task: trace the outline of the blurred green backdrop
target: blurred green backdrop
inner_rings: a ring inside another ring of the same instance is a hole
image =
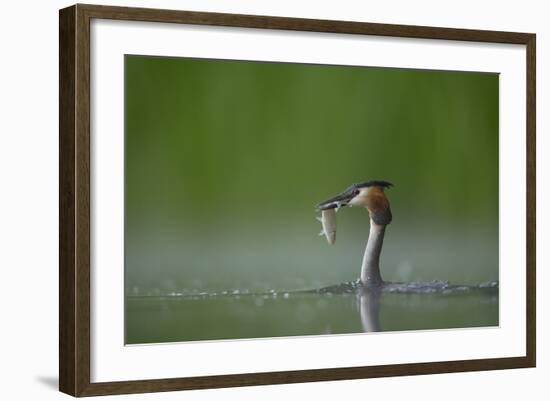
[[[289,290],[319,287],[357,278],[369,226],[367,211],[354,208],[339,211],[337,242],[331,247],[317,234],[320,228],[315,218],[315,205],[358,181],[381,178],[396,184],[388,193],[394,217],[386,236],[381,262],[383,279],[394,281],[440,279],[467,285],[498,278],[498,74],[154,57],[125,56],[126,139],[125,184],[125,227],[126,283],[127,295],[153,295],[181,292],[233,290],[246,291]]]
[[[129,294],[163,293],[188,289],[205,290],[244,288],[252,290],[306,288],[356,279],[368,229],[368,212],[357,209],[344,209],[338,215],[338,238],[333,247],[317,236],[320,226],[315,220],[314,205],[357,181],[376,178],[392,181],[396,186],[387,192],[395,219],[388,229],[380,266],[385,280],[417,280],[444,279],[467,284],[498,278],[498,74],[152,57],[126,56],[126,168],[125,172],[126,248],[126,283]]]

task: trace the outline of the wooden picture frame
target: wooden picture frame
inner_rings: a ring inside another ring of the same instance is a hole
[[[59,22],[60,34],[60,148],[60,204],[60,223],[59,364],[59,391],[75,396],[87,396],[272,384],[351,379],[534,367],[536,360],[536,341],[535,206],[535,48],[536,38],[534,34],[382,24],[229,14],[86,5],[79,4],[60,10]],[[527,212],[526,219],[526,355],[522,357],[511,357],[389,365],[222,375],[108,382],[91,382],[90,375],[91,356],[90,309],[90,100],[90,23],[92,19],[101,19],[266,29],[449,40],[526,45],[526,100],[527,190],[526,195]]]

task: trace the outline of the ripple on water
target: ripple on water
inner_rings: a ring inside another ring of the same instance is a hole
[[[400,294],[445,294],[443,295],[476,292],[488,292],[492,293],[498,290],[499,285],[498,281],[492,281],[486,282],[476,285],[453,285],[449,281],[437,280],[422,282],[423,281],[406,282],[385,282],[380,289],[381,292]],[[307,292],[326,294],[347,294],[360,292],[366,289],[359,280],[357,280],[312,290]]]
[[[308,290],[299,290],[295,291],[283,290],[279,292],[274,289],[269,289],[264,292],[253,293],[248,290],[241,290],[237,289],[225,290],[218,292],[174,292],[163,295],[149,295],[143,296],[129,295],[130,298],[153,298],[176,299],[189,299],[193,300],[219,298],[228,298],[239,299],[253,297],[254,303],[258,306],[263,306],[265,300],[272,298],[282,298],[287,299],[295,295],[306,294],[322,294],[327,296],[340,295],[348,296],[368,290],[359,280],[355,280],[334,285]],[[448,281],[440,280],[434,280],[430,281],[396,282],[385,282],[382,287],[378,289],[381,293],[404,294],[439,294],[443,295],[480,293],[487,294],[498,294],[499,282],[496,280],[484,282],[477,285],[460,285],[452,284]]]

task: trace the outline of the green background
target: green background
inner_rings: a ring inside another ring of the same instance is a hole
[[[183,292],[295,290],[333,284],[357,278],[369,226],[367,211],[355,208],[340,210],[336,245],[329,246],[319,233],[315,204],[344,190],[349,184],[370,179],[384,179],[396,184],[387,192],[394,218],[387,230],[380,266],[384,280],[401,281],[442,279],[463,285],[498,279],[498,74],[175,58],[126,56],[125,63],[125,214],[126,289],[128,295],[155,295]]]

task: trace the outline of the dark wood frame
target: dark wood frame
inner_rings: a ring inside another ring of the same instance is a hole
[[[535,97],[536,34],[365,23],[213,13],[86,5],[81,4],[59,10],[60,80],[60,172],[60,207],[59,368],[59,390],[74,396],[85,396],[162,391],[350,379],[532,367],[536,365],[536,334],[535,201]],[[385,36],[519,44],[526,46],[527,86],[527,194],[526,291],[527,295],[526,320],[526,356],[518,357],[359,367],[339,368],[164,379],[90,383],[90,102],[90,22],[92,18],[160,22],[220,26],[371,35]]]

